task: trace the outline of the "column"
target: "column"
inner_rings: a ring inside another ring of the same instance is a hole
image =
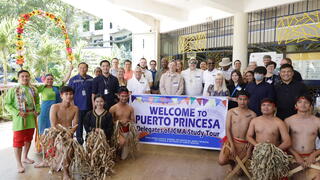
[[[156,33],[155,34],[155,42],[154,40],[155,45],[154,52],[157,63],[157,69],[160,69],[160,45],[161,47],[160,42],[160,21],[155,19],[154,18],[154,23],[152,27],[152,32]]]
[[[233,45],[233,62],[238,59],[239,60],[240,60],[242,65],[241,68],[242,71],[247,67],[248,63],[248,14],[244,12],[239,12],[234,15],[234,16]]]

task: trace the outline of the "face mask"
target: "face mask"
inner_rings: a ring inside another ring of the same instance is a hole
[[[256,80],[260,81],[263,80],[264,76],[263,74],[254,74],[255,81]]]

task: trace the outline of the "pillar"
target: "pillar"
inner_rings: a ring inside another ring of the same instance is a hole
[[[242,65],[241,68],[242,71],[247,67],[248,63],[248,14],[244,12],[239,12],[234,15],[233,42],[233,62],[238,59],[239,60],[240,60]]]

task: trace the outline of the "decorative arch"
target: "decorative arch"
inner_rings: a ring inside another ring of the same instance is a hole
[[[44,17],[48,17],[51,20],[61,29],[65,39],[66,50],[67,54],[67,59],[70,61],[74,60],[74,56],[72,52],[71,43],[71,42],[68,35],[65,23],[63,22],[61,18],[55,16],[54,14],[40,10],[35,10],[29,13],[23,14],[22,14],[19,19],[19,23],[16,29],[17,33],[17,37],[16,46],[17,54],[16,63],[20,65],[22,68],[24,61],[25,63],[25,59],[24,52],[25,54],[24,47],[24,43],[22,34],[24,33],[24,27],[31,17],[37,15]]]

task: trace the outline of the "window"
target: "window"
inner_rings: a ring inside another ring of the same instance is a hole
[[[113,46],[113,38],[114,37],[110,36],[110,46]]]
[[[93,46],[95,46],[98,47],[96,46],[103,47],[103,39],[96,39],[94,40],[93,41]]]
[[[110,29],[112,29],[113,25],[112,26],[112,22],[110,22]]]
[[[90,29],[90,25],[88,24],[90,24],[89,20],[87,20],[83,22],[83,32],[88,32]]]
[[[103,28],[103,19],[98,20],[95,24],[95,30],[102,30]]]

